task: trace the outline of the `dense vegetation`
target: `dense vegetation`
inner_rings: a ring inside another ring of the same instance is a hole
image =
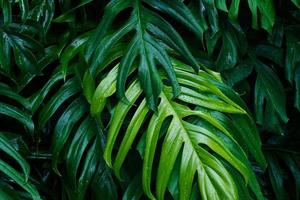
[[[300,199],[300,161],[299,156],[300,136],[300,0],[131,0],[0,0],[0,199],[12,200],[35,199],[63,200],[104,199],[160,199],[191,200],[234,199]]]

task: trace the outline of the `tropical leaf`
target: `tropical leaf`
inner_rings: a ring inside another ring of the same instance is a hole
[[[292,29],[286,34],[287,42],[287,53],[285,63],[287,64],[285,65],[286,75],[287,79],[294,85],[296,89],[295,102],[295,107],[297,107],[299,111],[300,109],[300,96],[299,87],[300,83],[299,78],[299,61],[300,61],[297,55],[300,50],[299,42],[299,38],[295,35],[294,29]]]
[[[252,25],[254,28],[258,28],[258,12],[259,10],[261,27],[268,31],[270,33],[272,30],[273,26],[275,22],[275,11],[273,3],[273,1],[266,1],[248,0],[248,4],[252,14]],[[239,12],[239,8],[240,0],[233,0],[229,10],[229,14],[230,18],[235,19],[237,18]]]
[[[299,8],[300,8],[300,4],[299,0],[290,0]]]
[[[300,171],[299,170],[299,155],[295,148],[299,143],[299,137],[296,135],[289,129],[289,135],[285,136],[278,136],[270,138],[265,146],[266,156],[268,163],[268,172],[270,179],[275,195],[277,199],[288,199],[290,198],[295,199],[299,199],[299,189],[300,185],[299,176]],[[290,189],[296,192],[288,193],[289,189],[284,185],[284,182],[288,180],[288,178],[292,178],[290,180],[294,182],[293,187]],[[291,173],[291,177],[286,175],[287,173]]]
[[[50,121],[53,116],[59,114],[55,127],[53,129],[53,133],[51,146],[52,164],[52,168],[55,173],[60,176],[65,177],[64,182],[65,188],[68,198],[73,199],[85,199],[87,195],[87,191],[93,184],[97,184],[91,188],[95,197],[106,195],[110,199],[117,199],[116,194],[115,184],[107,167],[104,163],[101,152],[104,138],[104,135],[100,133],[101,129],[98,129],[94,119],[89,116],[88,102],[86,101],[85,97],[81,95],[83,89],[77,77],[72,77],[72,72],[67,72],[66,82],[62,83],[65,77],[60,71],[55,73],[49,81],[36,94],[31,97],[32,109],[35,111],[39,110],[38,117],[38,128],[41,132],[46,125]],[[53,93],[53,89],[55,93],[50,100],[46,98],[49,93]],[[110,193],[107,192],[110,188]],[[56,91],[57,86],[59,86]]]
[[[155,13],[143,6],[140,1],[129,1],[125,2],[117,0],[113,0],[106,6],[104,16],[102,20],[94,34],[88,42],[87,48],[86,57],[91,63],[90,70],[93,77],[103,69],[103,63],[106,59],[108,50],[111,48],[126,35],[130,32],[135,30],[136,32],[128,45],[125,53],[120,63],[117,85],[117,93],[120,99],[125,98],[125,85],[128,74],[137,56],[140,60],[139,69],[139,75],[142,87],[146,95],[148,104],[152,110],[156,110],[158,97],[162,88],[162,84],[158,72],[157,64],[159,64],[165,69],[172,84],[174,96],[179,95],[179,87],[166,50],[159,42],[156,37],[172,47],[192,64],[196,70],[200,68],[194,58],[186,46],[183,40],[176,30],[165,20]],[[117,31],[111,35],[107,35],[108,28],[113,21],[115,15],[121,11],[128,7],[132,7],[133,11],[128,21]],[[182,8],[181,13],[168,13],[182,21],[182,17],[187,16],[196,21],[184,4],[177,3],[169,4],[168,3],[161,5],[160,2],[153,4],[157,8],[165,10],[176,4],[176,8]],[[190,28],[192,25],[184,21]],[[99,45],[95,46],[96,41]]]
[[[82,0],[78,5],[72,8],[65,12],[61,15],[55,19],[54,18],[54,22],[62,23],[63,22],[72,22],[74,19],[74,14],[73,16],[74,11],[87,4],[93,1],[91,0]]]
[[[188,0],[115,0],[103,1],[81,0],[76,1],[66,0],[0,0],[0,149],[1,153],[0,168],[0,199],[51,199],[77,200],[90,199],[188,199],[299,199],[299,128],[300,91],[299,32],[300,13],[298,0],[285,1],[259,0]]]
[[[282,85],[279,79],[275,73],[268,67],[260,61],[256,60],[253,63],[258,74],[255,87],[255,101],[256,119],[259,124],[268,123],[272,124],[273,123],[272,119],[274,116],[275,124],[279,124],[276,118],[276,114],[285,124],[288,120],[286,112],[286,96]],[[264,101],[266,101],[266,107],[264,112]],[[273,128],[275,127],[271,125],[265,126]],[[284,134],[283,133],[279,130],[280,134]],[[274,129],[277,133],[278,129]],[[268,122],[267,119],[272,121]],[[273,117],[272,116],[271,112],[273,113]]]
[[[171,116],[171,120],[165,133],[161,133],[164,137],[159,162],[156,181],[156,197],[163,200],[174,164],[177,157],[181,158],[179,177],[180,199],[188,199],[191,194],[192,184],[196,172],[198,174],[199,190],[203,199],[219,198],[234,199],[238,198],[238,193],[234,181],[231,176],[224,166],[217,157],[204,147],[207,147],[223,158],[242,174],[246,183],[248,182],[259,198],[262,198],[259,188],[243,150],[238,144],[229,130],[225,128],[221,122],[210,113],[211,108],[217,112],[232,113],[229,115],[246,115],[246,111],[238,105],[234,103],[220,90],[213,84],[217,79],[203,71],[199,72],[199,75],[194,75],[190,69],[181,63],[176,62],[175,70],[182,92],[177,98],[180,102],[172,99],[172,92],[169,87],[165,86],[160,96],[160,102],[158,108],[158,113],[150,116],[148,124],[144,124],[149,114],[145,99],[138,103],[136,102],[140,97],[142,91],[138,82],[134,81],[127,90],[126,95],[130,104],[120,102],[114,109],[108,132],[108,139],[104,154],[107,164],[113,168],[117,177],[121,178],[120,170],[123,163],[129,150],[132,146],[134,140],[144,126],[147,130],[145,134],[145,145],[143,155],[143,187],[144,191],[149,198],[155,199],[150,186],[151,182],[154,155],[157,150],[157,146],[162,125],[167,118]],[[133,104],[139,104],[127,127],[121,143],[117,151],[114,162],[112,160],[112,153],[117,137],[120,136],[120,130]],[[224,150],[223,146],[227,144],[226,139],[237,147],[233,153],[228,146]],[[196,116],[199,124],[189,120],[190,116]],[[200,106],[201,109],[190,109],[188,105]],[[258,160],[259,164],[266,165],[262,155],[262,160]],[[255,152],[262,154],[258,145]],[[190,87],[185,86],[188,82]],[[204,97],[202,93],[207,93]]]
[[[11,66],[11,62],[10,58],[13,50],[15,62],[20,69],[26,72],[29,72],[35,74],[39,73],[40,70],[37,65],[37,59],[34,51],[40,50],[40,52],[43,48],[41,44],[25,32],[21,32],[24,27],[11,24],[6,26],[5,26],[0,29],[1,43],[1,66],[5,73],[9,73],[12,71]],[[32,29],[36,31],[38,30],[33,27],[28,27]]]
[[[16,184],[23,190],[25,190],[32,199],[37,200],[41,199],[41,198],[37,189],[32,183],[29,179],[30,175],[30,168],[29,164],[24,156],[19,151],[21,148],[18,146],[16,141],[14,141],[13,134],[9,132],[0,130],[0,150],[6,155],[3,155],[0,161],[1,178],[3,174],[8,178],[5,185]],[[29,110],[30,106],[29,101],[17,93],[14,92],[8,85],[4,84],[0,84],[0,97],[1,95],[0,108],[1,120],[6,123],[21,124],[24,128],[20,130],[24,135],[31,139],[33,137],[34,129],[34,123],[31,117]],[[4,190],[1,191],[1,195],[10,196]],[[16,163],[18,167],[12,166],[11,163]],[[3,103],[3,98],[9,100]],[[13,103],[17,103],[18,107],[14,106]],[[9,121],[2,120],[4,119],[9,119]],[[22,169],[22,173],[18,170]],[[14,131],[12,127],[10,130]],[[27,131],[29,134],[25,134]]]
[[[0,161],[0,170],[6,172],[4,173],[20,186],[29,193],[33,197],[31,198],[35,200],[39,200],[41,199],[39,194],[38,194],[37,190],[34,185],[33,185],[25,180],[23,176],[17,171],[8,164],[1,160]]]
[[[42,23],[43,31],[44,31],[43,35],[44,34],[49,30],[52,19],[54,15],[55,4],[54,1],[48,0],[36,0],[38,1],[34,1],[33,6],[29,13],[30,18],[38,22]]]
[[[13,168],[7,163],[1,159],[0,162],[0,171],[6,175],[8,177],[14,182],[18,184],[21,188],[29,193],[32,197],[32,199],[37,200],[41,199],[39,194],[35,186],[30,183],[28,179],[29,177],[30,169],[29,165],[22,155],[17,151],[6,137],[8,133],[0,132],[0,149],[15,160],[20,166],[21,167],[24,174],[22,174],[17,170]],[[1,192],[1,195],[6,195],[7,197],[7,194]]]

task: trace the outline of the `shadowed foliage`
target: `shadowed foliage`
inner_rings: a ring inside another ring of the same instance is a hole
[[[186,0],[33,0],[0,0],[0,199],[15,200],[28,199],[41,200],[128,199],[189,200],[276,199],[280,200],[300,198],[299,122],[300,118],[300,2],[296,0]]]

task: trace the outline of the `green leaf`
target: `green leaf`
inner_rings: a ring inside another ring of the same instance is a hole
[[[16,200],[12,198],[14,197],[9,196],[11,195],[9,194],[8,194],[4,191],[1,189],[0,192],[0,197],[1,199],[12,200]]]
[[[43,48],[41,44],[37,41],[28,35],[17,30],[16,29],[15,31],[13,26],[9,26],[7,27],[1,28],[0,33],[1,39],[0,41],[1,47],[0,49],[4,56],[9,56],[2,61],[0,63],[5,68],[7,72],[8,72],[12,71],[9,68],[10,61],[9,57],[10,57],[10,49],[13,49],[14,54],[15,62],[21,70],[32,73],[33,74],[37,74],[41,71],[39,70],[37,64],[37,59],[33,52],[34,51],[38,50],[39,51],[43,50]],[[5,47],[7,49],[2,49]]]
[[[29,5],[27,0],[19,0],[19,5],[22,15],[22,20],[26,20],[28,13],[29,9]]]
[[[141,179],[141,173],[138,173],[133,179],[130,183],[126,189],[122,198],[122,200],[139,200],[141,197],[143,193],[143,191],[141,185],[142,184]]]
[[[27,114],[29,113],[24,111],[16,107],[5,103],[0,102],[0,114],[2,114],[10,117],[15,119],[20,122],[28,129],[31,134],[33,134],[34,128],[34,124],[31,118],[31,115]]]
[[[137,37],[131,41],[126,50],[126,54],[123,57],[120,63],[118,75],[117,80],[117,86],[116,84],[117,89],[117,93],[119,98],[123,98],[125,95],[125,90],[126,80],[128,75],[131,70],[133,63],[137,56],[139,51],[138,44],[140,42]]]
[[[118,196],[117,186],[114,181],[112,176],[111,172],[105,163],[103,159],[101,159],[100,164],[99,162],[98,168],[95,173],[94,176],[92,183],[91,183],[93,191],[94,191],[95,195],[95,199],[98,199],[103,198],[108,199],[117,200],[119,195]]]
[[[71,9],[65,12],[61,15],[53,20],[55,22],[60,23],[67,22],[71,22],[74,20],[70,20],[70,15],[76,10],[82,7],[91,2],[93,1],[91,0],[81,0],[79,4]]]
[[[229,13],[229,17],[234,20],[237,20],[238,15],[239,11],[240,0],[233,0],[230,6]],[[252,3],[250,3],[249,6],[250,8],[252,12],[252,16],[253,15],[257,14],[254,12],[255,11],[251,9],[254,6],[252,6],[256,0],[252,1],[248,1],[250,2],[254,2]]]
[[[270,33],[271,33],[273,26],[275,22],[275,11],[273,3],[273,1],[257,1],[258,7],[261,13],[261,26]]]
[[[274,47],[269,45],[258,45],[255,50],[256,54],[256,55],[261,57],[266,58],[280,66],[283,66],[283,50],[279,48]]]
[[[69,176],[71,186],[72,186],[75,190],[77,186],[76,182],[77,183],[76,179],[80,162],[83,157],[84,152],[87,148],[88,144],[90,143],[92,139],[95,135],[95,127],[94,129],[95,124],[94,123],[93,124],[91,119],[88,118],[84,120],[76,131],[74,138],[72,139],[72,143],[70,144],[66,158],[66,163],[68,178]]]
[[[91,33],[92,32],[88,32],[78,37],[72,41],[62,53],[60,57],[61,67],[61,72],[62,72],[64,76],[66,76],[68,68],[69,62],[81,51],[82,51],[85,46],[84,46],[86,43]]]
[[[273,1],[266,1],[252,0],[248,0],[248,4],[252,15],[252,25],[254,28],[258,28],[258,10],[260,14],[261,27],[268,31],[270,34],[272,31],[272,29],[275,22],[275,11],[273,3]],[[236,21],[237,18],[239,13],[239,8],[240,0],[233,0],[230,7],[229,13],[229,17],[234,20]]]
[[[18,66],[23,70],[25,71],[29,71],[31,73],[35,74],[39,73],[39,70],[38,70],[36,65],[37,61],[35,57],[31,52],[24,49],[25,50],[21,50],[19,47],[15,46],[14,47],[14,57]]]
[[[210,28],[213,36],[220,30],[219,17],[217,10],[215,6],[214,1],[205,1],[204,4],[205,8],[206,6],[207,17],[208,15],[208,20],[210,24]]]
[[[20,95],[14,92],[12,88],[11,88],[5,84],[0,83],[0,95],[3,96],[4,96],[13,100],[14,100],[19,103],[23,106],[28,109],[30,108],[29,101],[27,99]]]
[[[300,109],[300,66],[298,66],[295,72],[295,77],[294,77],[296,88],[295,101],[295,105],[299,111]]]
[[[279,200],[283,200],[288,198],[288,195],[284,189],[283,171],[281,169],[278,161],[275,156],[269,155],[267,156],[269,167],[269,169],[268,170],[272,186],[273,186],[276,197]]]
[[[84,75],[82,83],[83,91],[84,94],[88,102],[91,103],[93,94],[95,89],[95,82],[90,72],[87,70]]]
[[[55,9],[55,2],[51,0],[43,0],[42,2],[38,2],[29,12],[29,16],[31,20],[32,19],[38,22],[41,22],[44,30],[44,34],[48,31],[54,15]]]
[[[29,164],[27,162],[16,150],[9,142],[5,136],[5,133],[0,132],[0,149],[16,160],[21,167],[23,171],[25,176],[25,180],[27,181],[29,176],[30,170]]]
[[[185,4],[179,1],[173,1],[169,0],[165,1],[157,0],[146,0],[147,3],[151,6],[157,9],[170,15],[182,23],[194,32],[198,37],[202,38],[204,32],[203,28],[196,18],[195,18],[191,12],[186,6]],[[219,4],[217,4],[221,7],[225,6],[223,1],[223,5]]]
[[[204,147],[208,148],[223,158],[243,175],[246,183],[250,180],[251,187],[257,196],[261,199],[260,189],[251,169],[244,152],[232,136],[227,126],[223,126],[223,122],[212,116],[206,108],[208,103],[216,99],[222,100],[229,106],[233,106],[232,110],[225,111],[220,107],[209,107],[219,112],[240,113],[235,117],[240,119],[240,115],[247,113],[240,107],[234,103],[219,90],[213,83],[218,79],[202,71],[198,76],[191,72],[187,72],[184,65],[175,61],[175,70],[179,83],[184,85],[188,81],[192,91],[196,94],[189,92],[185,94],[191,96],[202,92],[209,92],[215,95],[208,95],[207,99],[197,102],[182,98],[181,94],[177,97],[186,104],[181,103],[172,100],[172,93],[169,87],[165,86],[160,96],[160,101],[157,113],[150,115],[149,111],[146,105],[146,98],[139,102],[141,94],[141,88],[137,82],[133,82],[126,92],[129,103],[125,103],[120,101],[114,109],[112,119],[109,125],[107,144],[105,148],[104,155],[105,160],[109,166],[113,168],[117,177],[121,178],[120,171],[122,165],[137,136],[141,132],[141,127],[147,126],[143,156],[143,162],[142,183],[145,194],[150,198],[164,199],[166,189],[177,157],[181,158],[179,177],[179,187],[180,199],[189,199],[191,192],[195,174],[197,173],[198,177],[198,183],[202,198],[208,199],[213,197],[235,199],[238,195],[236,186],[230,174],[219,160]],[[156,196],[151,192],[152,173],[154,156],[157,151],[157,145],[160,133],[162,136],[162,143],[156,181]],[[128,114],[134,104],[139,104],[130,118],[130,123],[126,127],[126,131],[117,150],[115,161],[113,163],[112,156],[113,148]],[[204,107],[200,110],[192,110],[185,105],[188,104]],[[170,117],[171,119],[165,130],[166,132],[161,132],[165,120]],[[201,123],[197,124],[189,119],[192,116],[197,117]],[[260,145],[255,144],[254,151],[257,154],[260,150]],[[146,117],[151,116],[150,121],[144,124]],[[248,132],[254,131],[256,135],[257,133],[252,121],[251,128],[255,129]],[[249,145],[248,139],[243,141]],[[247,119],[251,122],[251,118]]]
[[[152,56],[149,50],[148,44],[143,41],[147,40],[147,39],[143,37],[139,39],[141,43],[142,41],[142,48],[140,49],[140,53],[141,59],[140,57],[139,73],[140,81],[141,85],[144,89],[150,109],[155,110],[158,102],[158,97],[162,89],[162,85],[160,77],[158,76],[158,72],[155,66],[155,64],[153,60],[153,54]]]
[[[157,37],[162,40],[168,43],[184,56],[188,62],[192,63],[195,69],[199,69],[198,63],[187,48],[183,40],[174,28],[160,16],[146,8],[138,1],[133,1],[128,4],[121,4],[117,1],[113,1],[116,7],[119,4],[120,8],[115,7],[117,13],[118,12],[128,6],[133,8],[132,14],[127,22],[112,34],[104,35],[110,25],[105,23],[105,27],[103,31],[97,30],[92,37],[93,39],[97,34],[101,39],[96,48],[91,49],[90,44],[88,44],[86,55],[86,59],[89,59],[93,53],[91,64],[91,73],[94,77],[107,66],[107,64],[103,65],[111,48],[121,42],[121,39],[131,31],[135,30],[136,32],[128,46],[120,64],[120,69],[118,74],[117,87],[118,98],[126,101],[124,88],[128,74],[132,70],[132,66],[137,57],[139,56],[140,61],[138,66],[141,85],[146,95],[148,106],[153,110],[157,110],[157,105],[158,97],[161,91],[161,81],[158,75],[158,65],[160,64],[166,71],[173,88],[174,96],[178,96],[180,89],[168,55],[166,47],[161,45]],[[187,8],[181,8],[179,3],[165,2],[155,1],[155,5],[152,6],[167,12],[176,18],[183,20],[183,16],[189,17],[190,19],[194,19]],[[171,5],[176,5],[171,13],[165,9]],[[112,8],[113,3],[107,5],[109,11]],[[180,12],[182,16],[176,15],[175,17],[175,11],[176,11]]]
[[[5,25],[10,24],[12,21],[12,7],[11,3],[13,2],[7,1],[1,1],[1,7],[3,14],[3,21]]]
[[[99,161],[101,154],[97,153],[100,149],[100,142],[97,138],[93,143],[87,155],[83,168],[82,173],[79,179],[79,188],[85,188],[88,186],[89,182],[92,178],[97,166],[97,161]]]
[[[299,62],[300,60],[297,56],[297,55],[300,51],[300,46],[298,43],[298,41],[293,32],[288,32],[286,36],[287,42],[287,54],[285,60],[286,67],[285,68],[286,76],[288,80],[292,83],[293,79],[294,71],[295,71],[297,62]]]
[[[229,70],[223,72],[223,76],[225,77],[227,83],[231,86],[232,86],[238,83],[243,80],[244,80],[251,74],[253,70],[253,66],[248,64],[249,63],[241,63],[234,67],[233,69]]]
[[[43,87],[43,88],[33,95],[30,98],[31,105],[30,106],[33,113],[37,110],[44,100],[46,96],[47,96],[51,89],[58,81],[63,80],[63,75],[60,73],[56,73],[54,74],[53,74],[46,84]]]
[[[89,60],[96,49],[97,47],[98,46],[94,44],[99,44],[100,42],[104,37],[113,22],[113,21],[117,15],[119,13],[123,10],[129,7],[132,1],[127,1],[113,0],[105,6],[103,17],[103,18],[96,29],[94,34],[90,37],[88,43],[87,42],[86,52],[85,56],[86,60]]]
[[[75,78],[71,78],[73,79],[69,79],[59,90],[55,95],[53,95],[49,101],[42,109],[39,114],[38,119],[38,127],[39,129],[43,127],[51,117],[64,102],[68,99],[80,91],[80,86],[79,81]],[[48,90],[48,89],[49,88],[45,89]]]
[[[4,162],[0,159],[0,171],[5,172],[5,174],[18,184],[21,187],[25,190],[31,195],[33,200],[41,200],[41,198],[37,190],[34,185],[33,185],[25,180],[23,176],[17,171],[11,167],[11,166]]]
[[[281,157],[285,162],[287,166],[291,172],[294,178],[295,182],[295,186],[296,196],[295,194],[296,199],[300,197],[300,191],[299,193],[300,185],[300,171],[298,166],[296,162],[298,161],[295,159],[293,159],[293,156],[287,155],[282,154]]]
[[[225,11],[226,13],[228,11],[226,3],[226,0],[222,0],[214,2],[216,3],[216,7],[220,9],[221,10]]]
[[[275,73],[267,66],[261,62],[257,60],[255,61],[254,62],[255,68],[258,74],[256,85],[255,94],[256,115],[259,123],[262,123],[262,115],[263,104],[265,99],[271,104],[273,108],[278,114],[283,121],[287,123],[288,119],[286,112],[286,97],[283,86],[282,86],[281,82]]]
[[[238,58],[238,54],[236,46],[237,46],[236,43],[230,33],[226,32],[225,32],[223,36],[223,42],[221,50],[216,63],[218,71],[221,71],[232,68],[236,65]]]
[[[277,47],[281,47],[282,46],[285,32],[284,28],[285,28],[283,21],[277,18],[275,22],[275,24],[273,28],[272,33],[273,34],[269,35],[268,40],[269,42]]]
[[[10,41],[5,40],[5,33],[1,31],[0,32],[0,63],[1,67],[5,72],[9,74],[11,73],[10,62],[11,48],[9,42]]]
[[[109,136],[108,140],[115,141],[116,139],[116,135],[112,135],[114,134],[120,130],[122,123],[121,123],[124,119],[133,102],[138,98],[139,94],[141,94],[141,89],[139,85],[136,80],[136,82],[132,83],[129,88],[131,89],[126,92],[126,96],[128,96],[128,101],[132,103],[131,104],[127,104],[123,102],[120,102],[117,106],[114,111],[114,113],[118,113],[119,114],[114,116],[117,116],[113,118],[111,124],[109,132],[111,132],[110,136]],[[112,151],[114,143],[109,141],[105,148],[104,156],[105,160],[108,165],[108,166],[112,167],[112,162],[110,158],[110,152]],[[120,123],[115,123],[115,122],[119,122]]]
[[[300,7],[300,1],[298,0],[291,0],[299,9]]]
[[[134,28],[134,26],[136,22],[134,18],[135,17],[131,17],[119,30],[103,38],[95,50],[94,55],[92,58],[90,69],[92,74],[95,76],[101,69],[102,71],[101,65],[104,61],[108,53],[109,49],[113,47],[121,38]]]
[[[75,100],[70,104],[66,110],[61,116],[58,121],[55,127],[54,132],[52,143],[52,148],[51,146],[53,156],[52,165],[54,171],[58,174],[60,174],[57,168],[58,158],[59,160],[59,155],[65,144],[72,130],[72,129],[75,125],[77,123],[87,110],[87,107],[85,102],[83,98],[78,98],[80,99]]]
[[[228,127],[228,129],[232,130],[232,129],[237,129],[239,133],[239,134],[235,136],[235,139],[238,140],[240,145],[244,148],[246,152],[251,152],[252,156],[253,156],[260,166],[261,168],[265,169],[266,167],[266,161],[264,157],[263,153],[261,149],[261,143],[258,131],[257,132],[256,126],[252,119],[250,112],[245,104],[238,94],[234,92],[231,88],[224,84],[220,84],[219,82],[214,82],[218,89],[239,106],[243,109],[245,110],[248,115],[248,116],[235,115],[231,115],[230,117],[231,121],[235,127],[236,128],[231,127],[229,122],[227,122],[225,127]],[[223,119],[217,118],[222,121],[225,119]],[[235,133],[235,131],[234,130],[231,132]],[[251,135],[251,137],[248,136]]]
[[[106,103],[106,99],[115,93],[116,89],[116,80],[118,72],[118,68],[116,67],[114,67],[101,82],[100,82],[95,91],[92,98],[90,111],[93,116],[99,114],[103,109]]]

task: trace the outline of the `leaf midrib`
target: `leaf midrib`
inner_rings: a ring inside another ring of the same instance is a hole
[[[183,133],[185,134],[180,136],[182,137],[184,143],[193,147],[194,152],[198,155],[195,146],[195,145],[192,141],[188,134],[188,132],[183,123],[182,123],[183,121],[179,115],[178,115],[176,111],[173,107],[172,104],[167,97],[164,92],[165,91],[162,91],[160,97],[166,102],[168,106],[168,110],[170,110],[171,114],[169,115],[173,116],[173,120],[178,121],[178,122],[180,125],[182,131],[179,132]],[[200,159],[199,156],[197,156],[197,158],[201,164],[202,166],[203,164]]]

